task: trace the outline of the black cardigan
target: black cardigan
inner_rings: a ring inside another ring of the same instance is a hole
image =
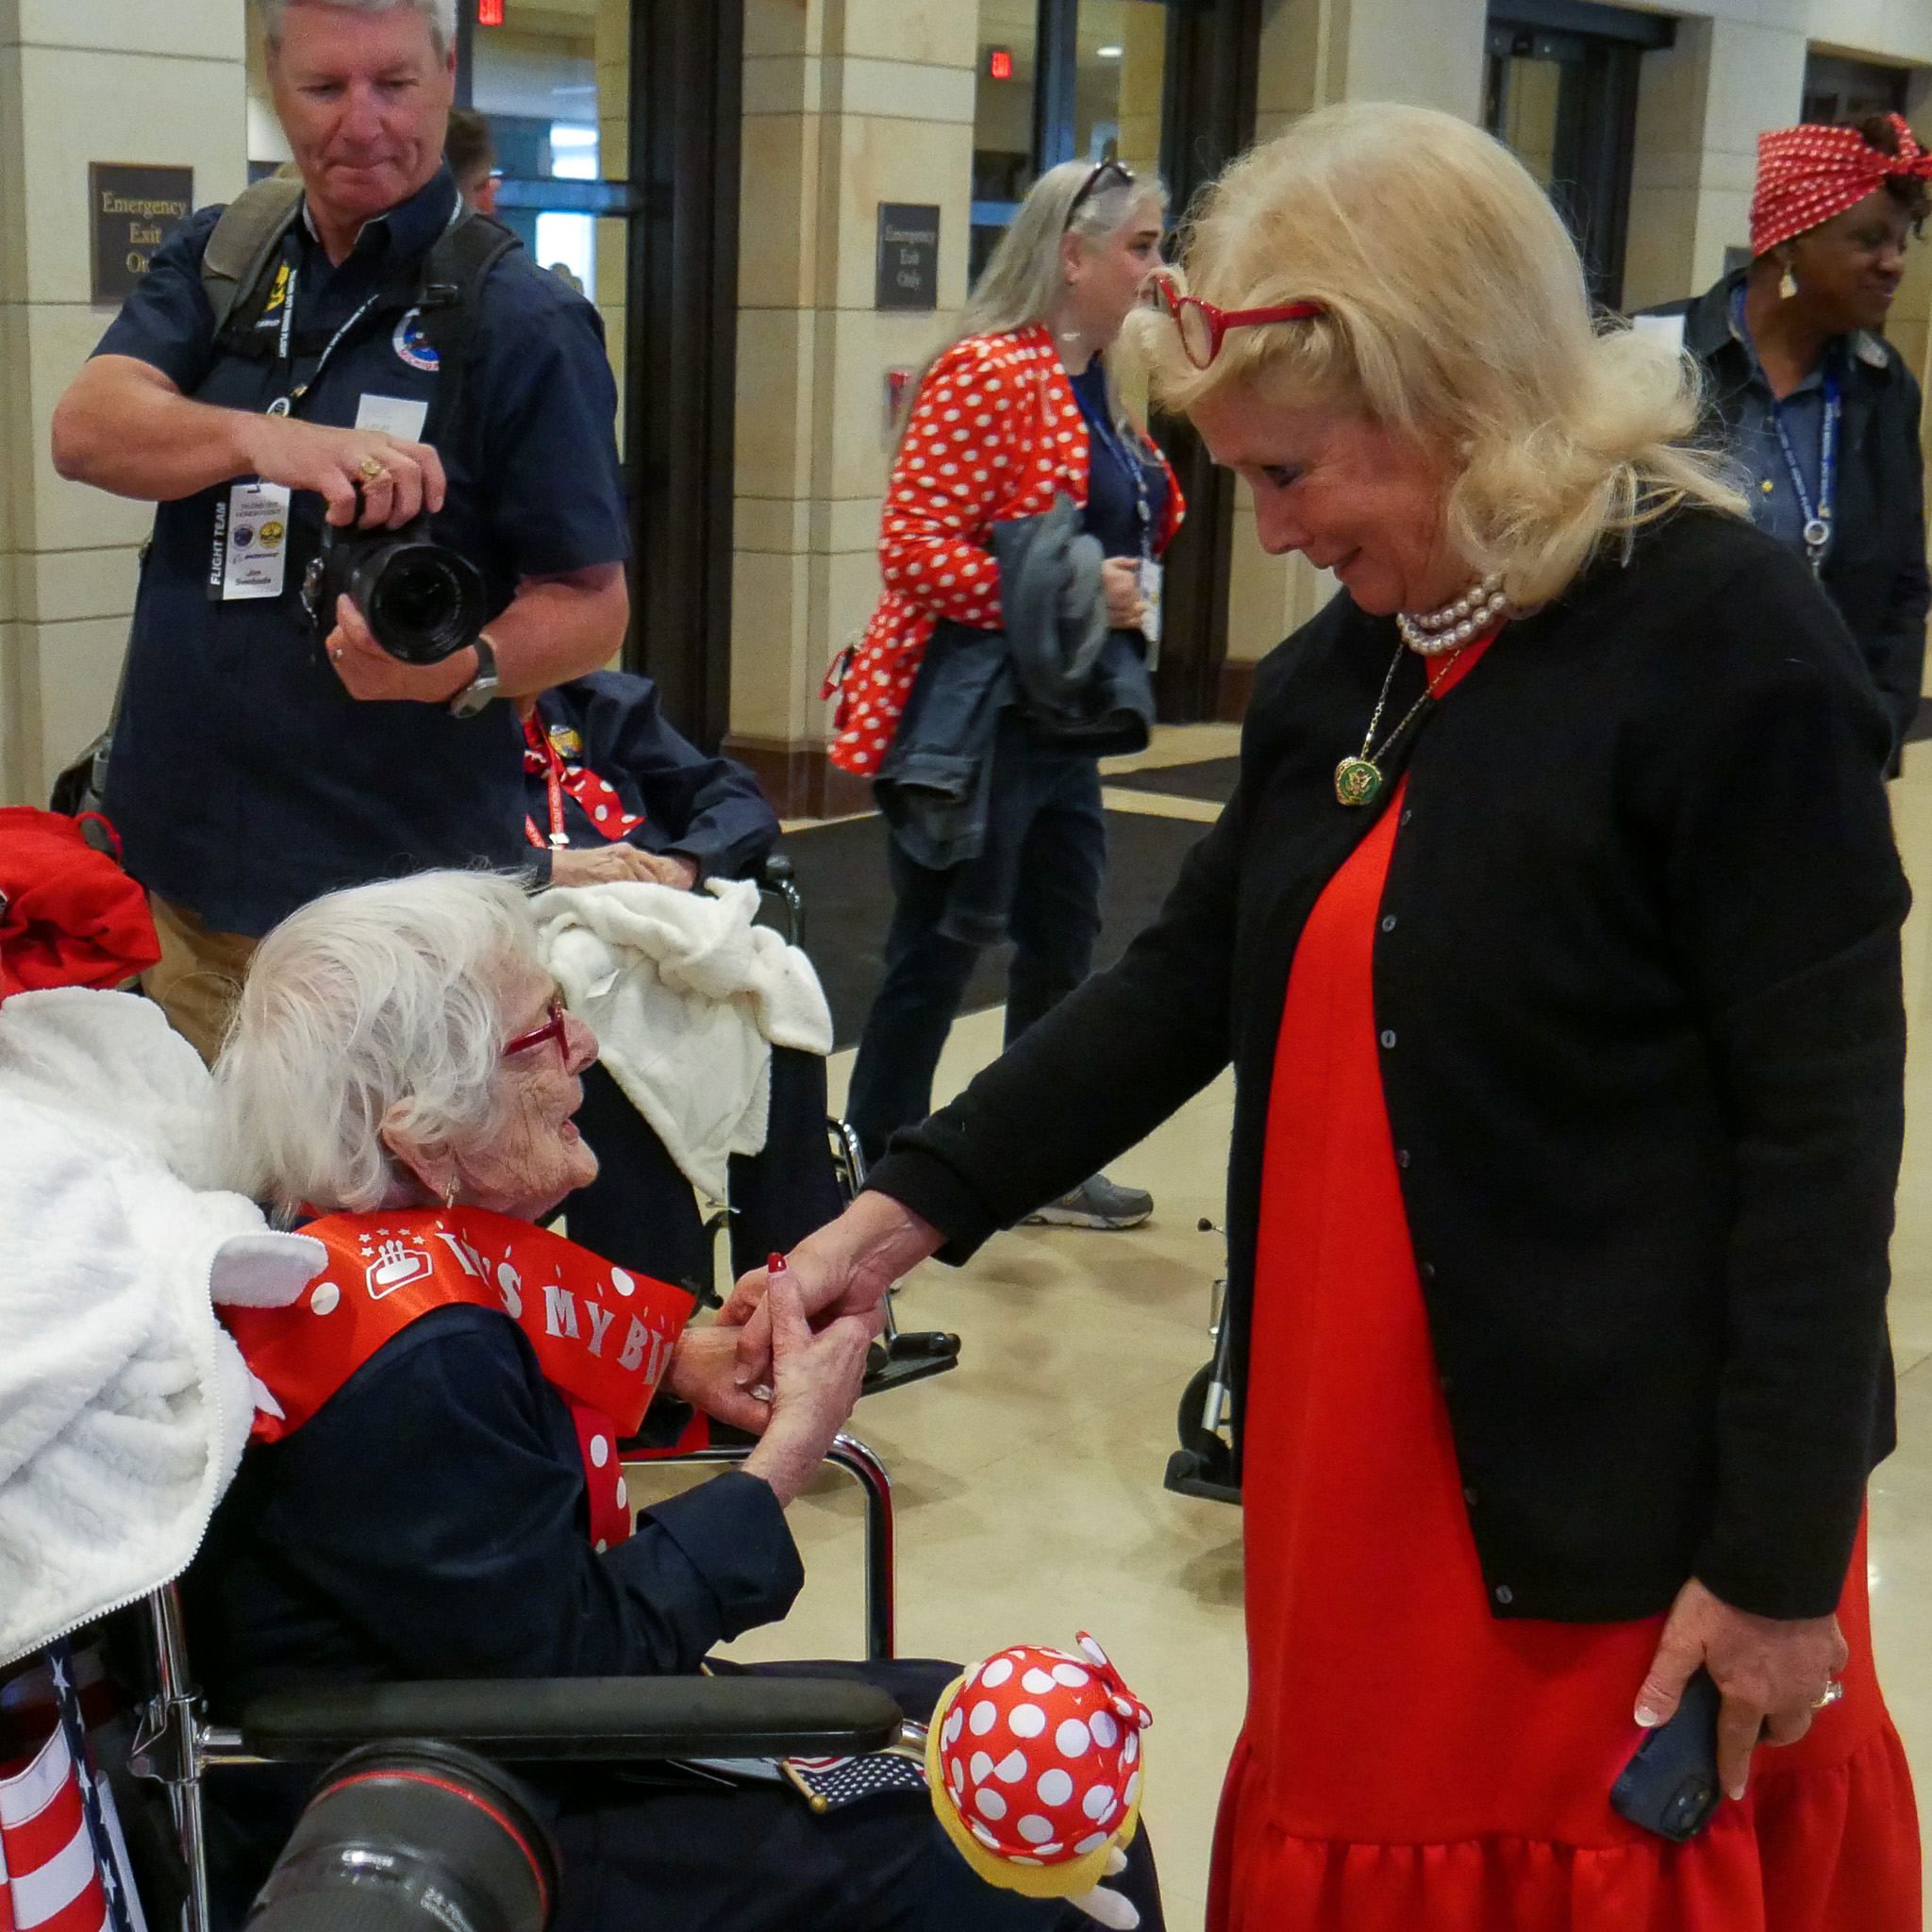
[[[1803,564],[1740,521],[1691,510],[1657,525],[1532,618],[1513,624],[1407,745],[1408,784],[1375,946],[1374,991],[1384,1087],[1435,1348],[1493,1613],[1570,1621],[1625,1620],[1659,1611],[1693,1573],[1731,1604],[1774,1617],[1824,1614],[1838,1601],[1870,1468],[1892,1445],[1887,1250],[1903,1126],[1904,1024],[1898,932],[1908,903],[1878,772],[1888,733],[1851,640]],[[1132,1145],[1233,1058],[1238,1083],[1229,1188],[1230,1304],[1243,1388],[1267,1107],[1291,959],[1311,905],[1376,817],[1335,802],[1333,767],[1360,744],[1397,633],[1340,596],[1258,668],[1234,800],[1191,857],[1158,923],[928,1122],[900,1137],[871,1182],[941,1228],[952,1261]],[[1405,655],[1387,714],[1399,719],[1424,687],[1421,663]]]
[[[1833,539],[1821,579],[1859,645],[1870,675],[1890,717],[1894,745],[1901,745],[1918,714],[1925,647],[1925,624],[1932,590],[1926,565],[1920,391],[1898,351],[1881,337],[1862,330],[1848,339]],[[1684,345],[1707,371],[1713,426],[1723,438],[1735,433],[1751,371],[1749,354],[1731,330],[1732,295],[1749,270],[1739,270],[1694,300],[1667,305],[1647,313],[1685,317]]]

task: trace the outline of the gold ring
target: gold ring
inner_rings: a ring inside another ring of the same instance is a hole
[[[1845,1688],[1841,1679],[1828,1679],[1824,1691],[1811,1705],[1812,1711],[1822,1711],[1840,1702],[1844,1695]]]
[[[372,456],[365,456],[358,466],[358,473],[365,481],[373,482],[388,474],[384,466]]]

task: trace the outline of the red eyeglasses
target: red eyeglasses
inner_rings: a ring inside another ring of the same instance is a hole
[[[1208,369],[1219,354],[1226,332],[1232,328],[1257,326],[1317,318],[1328,313],[1324,305],[1314,302],[1299,302],[1281,306],[1225,311],[1199,298],[1179,293],[1170,278],[1157,274],[1149,281],[1146,301],[1165,311],[1175,324],[1185,354],[1196,369]]]
[[[567,1060],[569,1057],[567,1031],[568,1014],[561,994],[553,994],[547,1006],[548,1018],[545,1024],[533,1030],[509,1040],[503,1048],[502,1058],[506,1059],[541,1045],[547,1041],[556,1040],[560,1055]]]

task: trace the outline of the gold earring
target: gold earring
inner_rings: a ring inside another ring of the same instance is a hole
[[[1787,261],[1777,286],[1777,291],[1780,300],[1787,301],[1793,299],[1798,294],[1798,287],[1790,263]]]

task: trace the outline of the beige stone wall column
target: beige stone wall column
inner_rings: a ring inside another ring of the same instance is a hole
[[[244,0],[0,0],[0,800],[43,804],[50,778],[104,726],[109,714],[134,595],[137,549],[152,522],[152,508],[59,481],[51,465],[48,427],[55,404],[112,316],[91,306],[89,163],[96,161],[192,166],[196,204],[229,200],[246,181]]]
[[[817,695],[828,662],[864,626],[879,591],[875,551],[888,459],[884,421],[886,371],[923,363],[948,331],[965,295],[977,10],[938,0],[749,0],[746,7],[737,411],[731,750],[756,768],[784,812],[817,812],[870,803],[862,788],[827,791],[827,708]],[[874,310],[877,204],[940,205],[939,312],[895,313]]]

